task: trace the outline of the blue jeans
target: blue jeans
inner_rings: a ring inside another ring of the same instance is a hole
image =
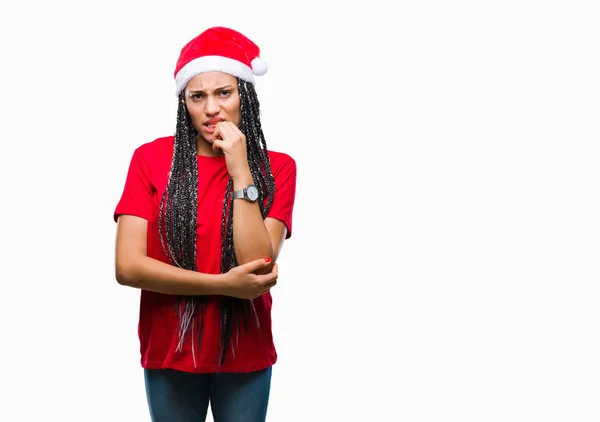
[[[206,418],[209,402],[213,416],[215,422],[265,422],[271,383],[272,367],[262,370],[246,373],[219,373],[201,374],[189,373],[167,369],[145,369],[144,373],[147,399],[152,422],[204,422]]]

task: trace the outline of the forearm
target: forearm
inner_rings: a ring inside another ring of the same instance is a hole
[[[256,259],[268,257],[273,258],[273,246],[261,213],[258,201],[251,203],[243,199],[235,199],[233,210],[233,236],[236,258],[239,264],[247,263]],[[241,190],[254,181],[249,170],[241,176],[236,177],[233,181],[233,190]]]
[[[222,294],[221,290],[223,285],[222,274],[209,274],[183,269],[146,256],[141,256],[127,259],[127,264],[117,261],[116,272],[116,278],[119,284],[160,293],[175,295],[215,295]]]

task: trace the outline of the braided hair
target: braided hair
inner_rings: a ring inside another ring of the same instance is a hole
[[[158,224],[159,236],[162,247],[172,264],[185,269],[197,271],[196,260],[198,251],[196,247],[196,227],[198,208],[198,168],[196,139],[199,134],[193,125],[185,103],[185,95],[183,90],[179,95],[174,148],[168,183],[161,200]],[[258,202],[264,220],[272,204],[275,187],[265,140],[260,121],[260,111],[258,98],[253,84],[237,78],[238,89],[240,97],[241,117],[240,129],[246,138],[247,157],[251,173],[259,192]],[[238,340],[241,325],[248,331],[248,320],[252,318],[257,326],[261,326],[252,300],[241,299],[228,296],[220,296],[220,348],[219,365],[225,362],[227,348],[231,347],[232,353],[235,357],[233,334]],[[197,319],[197,336],[199,341],[202,334],[203,316],[206,309],[206,296],[179,296],[176,305],[179,321],[177,350],[180,351],[190,331],[194,332]],[[231,195],[234,186],[230,177],[223,198],[223,207],[221,227],[222,242],[221,273],[225,273],[237,265],[233,240],[233,201]],[[192,351],[195,361],[194,346],[194,339],[192,339]]]

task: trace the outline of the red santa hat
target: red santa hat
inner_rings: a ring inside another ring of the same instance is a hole
[[[233,75],[254,84],[254,76],[264,75],[267,71],[267,63],[260,56],[260,48],[240,32],[224,27],[213,27],[206,30],[191,40],[182,49],[174,73],[177,96],[182,91],[193,77],[202,72],[219,71]]]

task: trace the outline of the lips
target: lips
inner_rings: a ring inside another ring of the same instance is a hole
[[[211,134],[215,132],[216,126],[219,122],[225,121],[225,119],[218,117],[214,117],[203,122],[203,130],[207,133]]]
[[[219,117],[217,117],[209,119],[203,123],[203,127],[204,126],[210,129],[214,129],[217,123],[224,121],[224,119]]]

